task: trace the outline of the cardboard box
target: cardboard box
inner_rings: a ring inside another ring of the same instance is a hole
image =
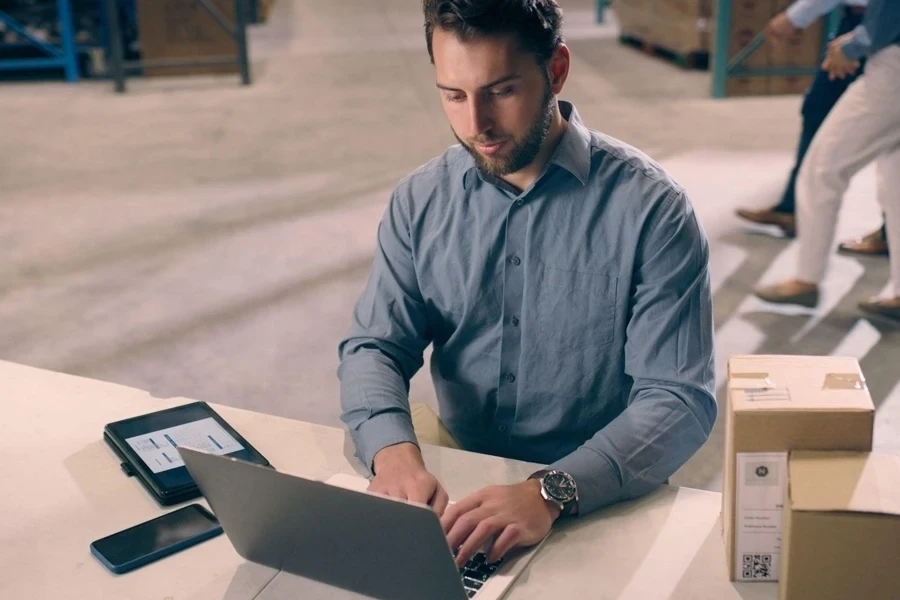
[[[620,34],[685,57],[694,53],[705,53],[709,51],[709,0],[616,0],[613,6],[620,25]]]
[[[781,545],[781,518],[786,489],[788,452],[796,450],[836,450],[871,451],[875,409],[856,359],[835,357],[777,356],[734,356],[729,360],[723,498],[723,528],[730,579],[745,581],[773,581],[778,579]]]
[[[138,30],[141,47],[141,59],[154,59],[237,56],[237,46],[234,40],[196,0],[138,0]],[[162,68],[145,69],[145,74],[149,76],[161,76],[218,73],[236,73],[238,68],[236,63],[232,65],[212,65],[196,67]],[[210,0],[212,4],[222,13],[229,22],[234,23],[234,0]]]
[[[895,600],[900,596],[900,569],[896,563],[900,553],[900,457],[875,453],[795,452],[789,458],[789,488],[783,523],[783,561],[781,567],[780,599],[785,600],[846,600],[850,599]]]

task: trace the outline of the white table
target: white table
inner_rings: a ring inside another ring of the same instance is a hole
[[[135,479],[124,476],[116,457],[101,439],[104,425],[109,422],[187,402],[186,398],[155,399],[144,391],[0,361],[0,599],[44,599],[251,600],[271,578],[266,570],[243,562],[224,535],[122,576],[111,575],[89,554],[90,541],[164,513]],[[719,522],[720,494],[666,486],[650,495],[559,526],[508,596],[513,600],[576,598],[631,600],[676,599],[693,600],[776,599],[776,584],[737,584],[728,582]],[[337,473],[362,474],[347,435],[337,429],[216,405],[215,409],[282,472],[323,480]],[[520,481],[534,470],[536,465],[426,445],[423,450],[427,466],[443,483],[453,499],[457,499],[486,485]]]

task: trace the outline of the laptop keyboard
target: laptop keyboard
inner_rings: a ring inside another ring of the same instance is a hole
[[[467,562],[465,566],[459,569],[463,584],[468,598],[472,598],[481,588],[484,584],[502,565],[503,559],[494,563],[488,563],[485,553],[480,552]]]

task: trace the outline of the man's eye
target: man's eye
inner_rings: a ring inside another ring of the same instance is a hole
[[[453,102],[462,102],[465,98],[464,96],[460,95],[451,95],[447,96],[448,101]]]
[[[509,87],[499,90],[493,91],[491,96],[498,97],[502,97],[510,95],[513,91],[513,87]]]

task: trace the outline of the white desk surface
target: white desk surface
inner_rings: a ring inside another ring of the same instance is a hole
[[[267,570],[243,563],[224,535],[122,576],[110,575],[90,554],[89,545],[93,540],[172,510],[159,507],[137,481],[122,474],[119,460],[101,439],[105,423],[188,402],[186,398],[158,399],[141,390],[0,361],[0,490],[0,599],[45,599],[250,600],[268,583]],[[666,486],[649,496],[600,511],[557,527],[550,539],[507,596],[512,600],[576,598],[631,600],[677,599],[690,600],[773,599],[777,597],[776,584],[736,584],[728,581],[719,524],[720,494]],[[348,435],[338,429],[216,405],[215,409],[282,472],[323,480],[336,473],[363,474],[354,457]],[[442,482],[455,500],[484,486],[521,481],[536,465],[426,445],[423,450],[427,466]]]

